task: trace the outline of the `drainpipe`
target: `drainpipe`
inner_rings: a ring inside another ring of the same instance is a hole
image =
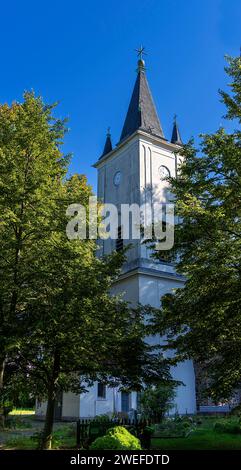
[[[116,412],[116,392],[114,387],[113,389],[113,412],[114,416]]]

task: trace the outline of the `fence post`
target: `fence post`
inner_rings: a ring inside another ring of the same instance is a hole
[[[77,423],[76,432],[76,443],[78,449],[80,446],[80,436],[81,438],[80,431],[80,419],[78,419],[76,425]]]

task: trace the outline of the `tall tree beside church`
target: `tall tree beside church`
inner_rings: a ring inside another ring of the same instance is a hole
[[[7,357],[18,336],[18,328],[25,303],[31,295],[31,285],[37,274],[33,269],[33,262],[36,256],[36,248],[40,240],[47,240],[53,227],[53,216],[57,207],[59,186],[59,182],[65,173],[66,159],[62,154],[60,148],[65,129],[64,122],[54,118],[52,113],[54,106],[45,106],[40,97],[35,97],[33,93],[25,93],[23,103],[14,103],[10,106],[6,104],[0,106],[0,210],[1,214],[0,225],[0,339],[0,387],[2,391],[4,380],[4,371]]]
[[[162,309],[160,313],[158,331],[169,333],[169,347],[176,348],[176,361],[189,357],[193,358],[205,365],[206,372],[210,380],[210,388],[209,392],[214,399],[228,398],[235,387],[240,387],[241,383],[241,208],[241,130],[236,128],[240,125],[241,117],[241,57],[229,58],[226,70],[231,80],[230,87],[232,93],[220,92],[221,98],[227,109],[226,118],[231,121],[235,130],[228,134],[223,127],[213,134],[201,136],[200,150],[195,149],[192,143],[184,146],[182,153],[185,159],[181,169],[181,175],[176,179],[170,179],[176,199],[176,210],[183,222],[177,226],[175,234],[175,247],[172,254],[174,261],[178,253],[176,265],[178,272],[186,276],[187,280],[184,289],[178,289],[172,294],[166,295],[162,300]]]

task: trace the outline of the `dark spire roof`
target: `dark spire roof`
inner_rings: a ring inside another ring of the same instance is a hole
[[[107,132],[106,139],[103,152],[100,158],[101,158],[105,155],[109,153],[111,150],[112,152],[112,144],[111,139],[110,128],[108,128]]]
[[[120,140],[121,141],[129,136],[139,129],[143,130],[159,137],[164,138],[164,136],[149,87],[145,73],[145,64],[143,59],[139,59],[138,64],[138,72],[131,99],[121,135]]]
[[[183,143],[180,134],[176,118],[176,116],[175,114],[174,119],[173,128],[171,142],[178,145],[183,145]]]

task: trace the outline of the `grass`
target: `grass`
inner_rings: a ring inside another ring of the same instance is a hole
[[[13,415],[22,415],[20,416],[29,415],[34,415],[36,410],[32,409],[16,408],[14,409],[8,414],[12,416]]]
[[[218,434],[211,431],[207,431],[203,432],[197,431],[187,438],[169,439],[160,439],[156,438],[152,439],[152,449],[179,450],[241,450],[241,435],[236,435]]]
[[[232,434],[216,432],[213,428],[215,423],[220,420],[220,418],[214,417],[202,418],[202,424],[197,427],[187,438],[153,438],[151,447],[154,449],[177,450],[241,450],[241,434]],[[233,423],[237,422],[237,418],[224,418],[224,421],[228,423]]]

